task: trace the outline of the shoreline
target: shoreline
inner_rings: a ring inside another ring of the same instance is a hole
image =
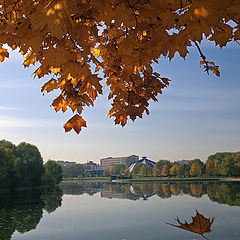
[[[52,187],[49,185],[42,185],[40,186],[28,187],[24,187],[12,189],[9,188],[5,189],[0,189],[0,194],[3,193],[13,193],[23,191],[27,191],[36,189],[40,189]],[[55,185],[53,186],[59,186],[59,184]]]
[[[193,179],[188,178],[184,179],[185,178],[180,178],[178,179],[138,179],[122,179],[112,180],[112,182],[117,183],[125,183],[148,182],[215,182],[240,182],[240,178],[235,178],[237,179],[231,178],[195,178],[197,179],[191,178]]]
[[[218,178],[152,178],[126,179],[118,179],[114,180],[108,179],[99,179],[95,178],[91,179],[92,178],[84,179],[67,179],[63,180],[61,184],[75,182],[98,182],[117,183],[123,183],[150,182],[203,182],[210,181],[215,182],[213,181],[220,182],[240,182],[240,178],[224,178],[220,177]]]

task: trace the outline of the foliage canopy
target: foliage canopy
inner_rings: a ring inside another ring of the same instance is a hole
[[[54,162],[50,160],[43,165],[43,160],[39,151],[37,147],[33,145],[23,142],[16,146],[10,142],[5,140],[1,140],[0,143],[0,189],[12,189],[26,187],[34,187],[44,185],[54,185],[59,183],[62,179],[62,171],[61,166]]]
[[[209,62],[201,51],[199,43],[205,37],[220,47],[226,46],[229,41],[238,41],[240,37],[239,23],[240,19],[240,9],[239,0],[226,1],[220,0],[100,0],[0,0],[0,62],[9,56],[8,51],[2,45],[7,44],[13,49],[19,49],[25,60],[23,64],[26,68],[37,62],[41,65],[35,70],[35,76],[41,78],[49,74],[51,79],[42,86],[42,92],[50,92],[56,89],[60,89],[60,93],[52,103],[55,110],[64,112],[69,108],[73,111],[74,115],[64,126],[67,132],[73,129],[79,134],[82,127],[86,127],[86,121],[81,117],[84,106],[93,106],[96,99],[102,93],[103,83],[110,88],[108,97],[112,102],[112,106],[108,113],[109,117],[115,118],[115,123],[124,126],[129,118],[134,121],[138,117],[142,117],[143,113],[149,114],[148,106],[150,100],[157,101],[157,96],[169,85],[169,80],[153,70],[151,64],[162,56],[172,59],[177,51],[183,59],[188,53],[188,47],[194,46],[198,49],[201,59],[200,63],[207,72],[211,71],[218,76],[220,75],[218,68],[213,62]]]

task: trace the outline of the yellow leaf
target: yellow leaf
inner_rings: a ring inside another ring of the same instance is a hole
[[[7,50],[3,48],[0,48],[0,62],[3,62],[7,56],[8,59],[9,55],[9,54]]]
[[[58,88],[58,84],[56,80],[54,79],[52,79],[50,80],[42,86],[41,91],[44,92],[44,91],[49,92],[53,90]]]
[[[49,67],[51,68],[49,69],[53,74],[57,74],[60,70],[60,68]]]
[[[194,11],[194,15],[198,17],[206,17],[210,14],[209,13],[206,8],[205,8],[201,6],[200,8],[196,8]]]
[[[34,66],[35,62],[35,57],[33,53],[31,51],[26,57],[24,63],[23,63],[25,67],[29,67],[32,63]]]
[[[92,48],[90,49],[96,58],[98,58],[100,55],[101,50],[97,48]]]
[[[95,72],[97,72],[103,68],[99,65],[95,68]]]

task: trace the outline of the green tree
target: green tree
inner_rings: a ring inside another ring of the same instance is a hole
[[[201,176],[202,174],[202,172],[201,165],[197,163],[193,163],[191,166],[191,168],[189,174],[192,176]]]
[[[166,163],[165,165],[163,165],[161,173],[163,176],[169,176],[169,167]]]
[[[23,174],[24,176],[23,186],[37,186],[41,185],[42,181],[42,177],[44,173],[43,161],[40,153],[37,147],[33,145],[23,142],[18,145],[16,151],[17,157],[19,157],[21,162]]]
[[[116,175],[116,173],[117,173],[115,168],[113,167],[111,167],[109,173],[110,171],[110,175]]]
[[[49,185],[53,185],[58,184],[62,181],[62,169],[61,165],[57,164],[55,161],[49,160],[44,164],[45,173],[43,177],[44,184],[45,183]]]
[[[120,170],[123,169],[124,170],[125,169],[125,165],[123,164],[118,164],[114,165],[110,170],[110,174],[112,170],[112,174],[110,175],[120,174]]]
[[[141,167],[140,171],[139,172],[140,175],[143,176],[147,176],[147,167],[144,163]]]
[[[14,176],[13,172],[14,156],[12,149],[8,148],[9,147],[4,147],[0,145],[0,188],[14,188]]]
[[[215,171],[215,166],[214,162],[215,161],[207,160],[205,165],[206,165],[205,169],[206,173],[210,176],[214,175]]]
[[[125,168],[122,167],[120,170],[120,174],[124,174],[125,172]]]
[[[103,176],[107,177],[108,176],[110,175],[109,169],[104,169]]]
[[[217,158],[214,163],[214,171],[213,172],[215,176],[218,176],[219,175],[220,163],[220,162]]]
[[[153,168],[152,173],[153,171],[153,176],[160,176],[161,174],[161,173],[156,163],[155,166]]]
[[[88,167],[87,167],[82,164],[69,164],[71,165],[62,166],[63,176],[64,178],[79,177],[79,176],[82,177],[86,177],[88,173]]]
[[[133,170],[132,169],[132,174],[135,175],[139,174],[140,172],[141,167],[145,164],[141,163],[137,163],[136,165],[135,163]]]
[[[173,165],[169,170],[170,175],[173,176],[180,176],[181,175],[181,171],[180,166],[179,164],[173,164]]]

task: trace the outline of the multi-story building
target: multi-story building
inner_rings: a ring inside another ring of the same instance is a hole
[[[120,164],[120,160],[124,157],[119,157],[111,158],[113,157],[110,157],[106,158],[100,159],[100,165],[107,169],[108,169],[114,166],[115,165]]]
[[[100,159],[100,165],[103,166],[104,166],[104,168],[108,169],[118,164],[125,164],[123,165],[128,166],[132,163],[139,160],[139,157],[135,155],[132,155],[128,157],[114,157],[116,158],[111,157]]]
[[[139,160],[139,156],[134,155],[130,155],[132,156],[125,157],[121,159],[120,160],[120,164],[124,164],[125,166],[129,166],[134,162],[138,161]]]

